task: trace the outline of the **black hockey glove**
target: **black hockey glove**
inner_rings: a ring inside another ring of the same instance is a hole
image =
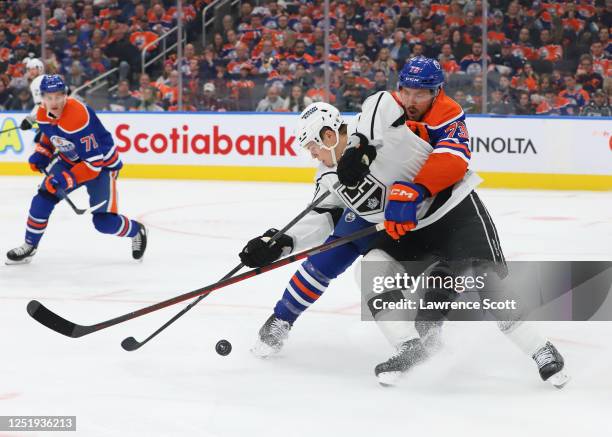
[[[32,120],[28,117],[27,117],[23,119],[20,125],[20,129],[23,130],[29,130],[33,127],[32,122]]]
[[[278,259],[281,255],[290,253],[293,248],[293,239],[289,236],[284,234],[271,245],[268,244],[270,239],[279,231],[273,228],[265,232],[263,235],[250,240],[240,253],[239,256],[243,264],[252,268],[261,267],[270,263]]]
[[[369,166],[376,157],[377,153],[375,147],[369,144],[367,137],[360,133],[355,133],[350,137],[348,145],[338,163],[337,169],[337,173],[340,183],[350,188],[356,187],[369,172]]]

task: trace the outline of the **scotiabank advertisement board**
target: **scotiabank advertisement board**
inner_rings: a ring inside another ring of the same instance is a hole
[[[307,170],[317,164],[296,144],[294,133],[297,116],[293,114],[226,113],[99,113],[100,119],[114,137],[126,166],[132,165],[139,168],[138,176],[147,177],[146,166],[166,166],[170,167],[183,166],[271,168],[271,173],[275,170],[297,168]],[[583,118],[503,117],[471,116],[467,121],[473,154],[471,168],[484,173],[552,174],[612,176],[612,119]],[[0,113],[0,164],[9,162],[25,162],[32,149],[33,131],[7,130],[17,127],[26,114],[20,113]],[[181,177],[180,172],[168,170],[167,177]],[[306,182],[311,176],[309,172],[302,172]],[[0,165],[0,174],[7,174]],[[228,171],[228,179],[232,179],[232,173]]]

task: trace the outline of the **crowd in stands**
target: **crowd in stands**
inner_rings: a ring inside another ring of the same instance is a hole
[[[380,90],[396,89],[398,72],[408,58],[421,55],[438,59],[447,77],[446,92],[463,106],[467,113],[483,112],[483,83],[486,77],[487,93],[486,112],[494,114],[612,116],[612,0],[541,1],[537,0],[488,0],[487,54],[483,54],[482,0],[440,0],[435,3],[424,0],[347,0],[331,1],[328,78],[324,69],[325,38],[323,1],[241,1],[239,13],[222,17],[201,46],[201,14],[209,0],[182,3],[188,41],[180,63],[173,54],[141,74],[140,53],[144,46],[176,25],[175,1],[149,0],[98,0],[66,1],[49,1],[44,62],[48,71],[63,74],[73,89],[118,65],[127,66],[110,95],[107,110],[177,111],[179,79],[183,79],[183,111],[300,111],[312,101],[328,100],[344,112],[358,112],[365,97]],[[0,2],[0,107],[19,110],[29,105],[24,57],[40,55],[40,10],[33,1]],[[152,46],[151,57],[160,48]]]

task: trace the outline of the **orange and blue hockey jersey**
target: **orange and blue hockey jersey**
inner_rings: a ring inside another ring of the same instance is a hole
[[[433,102],[432,106],[419,122],[407,121],[407,126],[421,138],[430,143],[433,149],[429,157],[419,172],[414,178],[414,182],[424,186],[434,195],[460,181],[466,173],[471,157],[471,152],[469,146],[469,136],[465,122],[465,115],[460,105],[440,90]],[[394,95],[397,102],[401,105],[398,97]]]
[[[40,145],[53,153],[58,152],[60,158],[73,166],[71,170],[77,179],[78,184],[94,179],[104,169],[116,171],[122,167],[122,163],[110,132],[106,130],[93,110],[85,104],[73,98],[68,97],[60,118],[53,117],[41,104],[35,117],[42,133],[40,140]]]

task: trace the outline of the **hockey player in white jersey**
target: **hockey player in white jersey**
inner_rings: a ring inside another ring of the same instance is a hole
[[[31,58],[26,61],[26,71],[27,77],[31,80],[30,87],[31,94],[34,102],[34,106],[31,111],[22,121],[19,127],[23,130],[28,130],[32,128],[35,122],[38,108],[42,101],[42,98],[40,90],[40,84],[44,75],[44,64],[39,59]],[[38,131],[34,142],[39,142],[39,135]]]
[[[467,166],[470,157],[467,132],[460,107],[442,93],[443,75],[436,61],[419,58],[407,69],[418,74],[404,74],[401,84],[411,90],[425,91],[430,98],[429,124],[414,125],[419,112],[406,103],[398,92],[380,92],[368,98],[363,105],[362,113],[346,123],[334,107],[325,103],[314,103],[303,111],[298,120],[297,141],[322,163],[317,171],[315,196],[325,189],[333,193],[302,222],[270,246],[266,243],[276,230],[272,229],[248,242],[240,254],[242,262],[251,267],[259,267],[287,254],[321,242],[322,238],[333,240],[384,220],[387,233],[379,237],[367,237],[308,258],[294,274],[272,314],[259,331],[259,337],[253,351],[258,356],[265,357],[280,351],[296,319],[323,294],[331,281],[344,271],[361,255],[374,260],[420,260],[433,255],[444,261],[479,260],[503,275],[505,263],[494,225],[474,190],[480,180]],[[377,366],[375,372],[381,383],[388,384],[415,365],[424,361],[436,348],[437,332],[441,325],[442,319],[430,319],[411,329],[405,324],[380,321],[384,333],[397,350],[397,354]],[[551,358],[537,361],[542,377],[546,378],[562,369],[562,359],[553,346],[534,338],[531,331],[521,334],[520,327],[511,331],[527,338],[528,349],[537,344],[535,355]],[[426,219],[430,226],[413,231],[420,220]],[[430,124],[436,116],[442,123]],[[375,320],[379,320],[379,314],[373,313]]]

